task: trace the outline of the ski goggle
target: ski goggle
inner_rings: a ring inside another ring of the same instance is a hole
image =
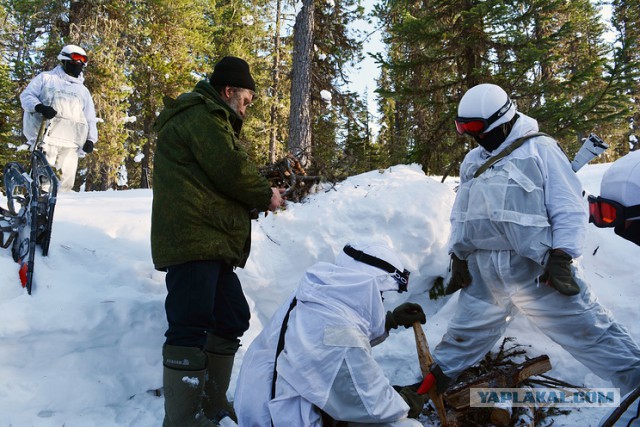
[[[480,135],[502,116],[505,115],[512,105],[512,101],[509,97],[505,104],[497,111],[487,119],[481,118],[475,118],[457,117],[455,120],[456,131],[460,136],[466,134],[475,137]]]
[[[77,53],[68,53],[64,52],[66,53],[61,54],[69,58],[73,61],[78,61],[84,63],[82,64],[86,64],[88,61],[88,56]]]
[[[614,227],[621,224],[626,220],[630,218],[640,217],[640,205],[626,207],[619,203],[605,198],[588,195],[589,211],[589,222],[593,222],[595,226],[602,228]]]
[[[390,273],[393,279],[395,280],[399,287],[398,292],[407,292],[410,272],[405,269],[402,272],[389,263],[381,259],[356,249],[349,245],[346,245],[343,249],[344,252],[352,258],[358,261],[381,269]]]

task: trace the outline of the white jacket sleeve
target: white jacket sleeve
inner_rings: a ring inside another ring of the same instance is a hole
[[[44,75],[41,73],[31,80],[20,96],[21,105],[23,109],[26,113],[30,113],[35,112],[35,106],[41,103],[40,97],[43,89]]]
[[[24,111],[23,114],[23,133],[29,143],[33,143],[37,138],[38,132],[43,119],[42,115],[35,112],[35,106],[42,103],[41,99],[44,87],[44,74],[41,73],[31,80],[20,96],[21,105]]]
[[[369,352],[361,348],[349,349],[332,385],[327,402],[322,409],[335,419],[353,422],[370,423],[392,422],[406,417],[410,409],[402,397],[394,390],[380,367]]]
[[[545,198],[549,220],[552,228],[553,248],[562,249],[574,258],[581,255],[586,235],[587,215],[582,196],[582,187],[578,178],[571,168],[570,164],[566,156],[554,142],[550,144],[540,144],[540,155],[547,174],[545,186]]]
[[[460,166],[459,175],[459,183],[457,191],[467,182],[471,179],[473,179],[473,172],[477,166],[474,167],[473,162],[469,160],[478,156],[478,149],[474,149],[465,156]],[[454,253],[454,247],[458,233],[459,222],[455,220],[455,209],[452,209],[450,216],[451,231],[448,240],[447,246],[449,254]],[[466,259],[466,256],[461,253],[456,253],[456,256],[462,259]],[[458,196],[456,195],[456,201]]]
[[[84,105],[84,113],[88,126],[88,134],[87,139],[95,143],[98,139],[98,134],[96,125],[97,121],[94,103],[90,93],[87,88],[83,95]]]

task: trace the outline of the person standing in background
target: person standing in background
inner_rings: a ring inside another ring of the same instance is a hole
[[[50,165],[61,171],[60,191],[71,191],[75,182],[79,155],[91,153],[98,138],[95,108],[90,92],[84,85],[83,70],[89,59],[84,49],[71,44],[63,47],[58,56],[61,63],[52,70],[38,74],[27,86],[20,96],[21,105],[24,111],[23,120],[23,132],[29,145],[35,144],[44,119],[50,121],[43,138],[43,150]]]

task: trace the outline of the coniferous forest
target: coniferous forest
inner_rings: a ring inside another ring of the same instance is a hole
[[[485,81],[502,86],[518,105],[519,110],[539,120],[541,130],[556,137],[571,158],[589,133],[596,133],[611,146],[600,161],[611,161],[635,149],[640,123],[640,0],[568,0],[485,1],[475,0],[377,0],[369,15],[360,0],[136,0],[0,0],[0,166],[15,160],[26,163],[28,151],[18,149],[24,142],[19,94],[36,74],[57,66],[60,47],[71,43],[83,47],[90,56],[84,79],[97,108],[99,138],[95,152],[81,160],[76,187],[83,186],[88,192],[118,187],[118,174],[127,171],[127,188],[147,188],[152,185],[155,136],[151,127],[163,104],[163,96],[175,97],[208,76],[217,60],[226,55],[240,56],[249,62],[259,91],[243,128],[242,141],[259,166],[273,164],[290,152],[302,159],[308,172],[333,180],[400,163],[419,163],[428,175],[455,175],[465,153],[473,147],[470,140],[457,135],[453,124],[459,99],[468,88]],[[379,109],[373,116],[368,110],[366,95],[349,90],[349,81],[359,78],[354,68],[366,54],[374,57],[381,70],[374,89]],[[383,45],[380,52],[364,52],[363,43],[368,34],[354,30],[352,23],[365,18],[382,35]]]

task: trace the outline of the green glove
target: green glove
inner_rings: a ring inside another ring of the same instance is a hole
[[[572,257],[563,251],[555,249],[551,251],[547,264],[545,272],[540,278],[541,281],[551,286],[557,290],[563,295],[570,296],[576,295],[580,292],[580,288],[573,277],[571,267]]]
[[[404,400],[408,404],[409,408],[408,417],[413,418],[418,418],[422,411],[425,404],[429,398],[428,394],[422,395],[418,394],[414,386],[392,386]]]
[[[385,327],[386,331],[397,328],[399,326],[403,326],[407,328],[411,327],[415,322],[419,322],[422,324],[426,324],[426,316],[421,306],[415,303],[403,303],[394,309],[393,312],[389,311],[387,313],[385,321]]]
[[[453,252],[451,255],[451,278],[445,289],[445,295],[449,295],[454,293],[460,289],[464,288],[471,284],[472,279],[468,268],[467,261],[459,259]]]

